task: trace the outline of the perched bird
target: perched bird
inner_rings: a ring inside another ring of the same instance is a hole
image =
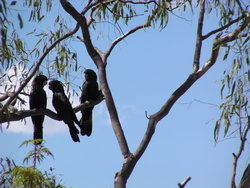
[[[46,93],[43,88],[47,83],[47,77],[43,75],[38,75],[40,76],[35,77],[32,83],[32,89],[30,93],[29,99],[30,109],[33,109],[46,108],[47,104],[47,98]],[[44,115],[40,115],[38,116],[31,116],[32,122],[34,126],[33,140],[34,139],[43,139],[43,129]],[[36,141],[34,142],[36,145],[41,144],[41,141]]]
[[[83,83],[81,96],[80,97],[80,102],[83,103],[87,101],[94,100],[98,98],[99,93],[98,88],[97,77],[96,73],[92,70],[90,69],[86,69],[84,73],[85,73],[85,82]],[[92,112],[94,107],[90,107],[81,111],[82,115],[82,117],[80,121],[81,130],[81,134],[84,135],[90,136],[92,132]]]
[[[79,133],[78,129],[75,127],[74,122],[79,125],[79,121],[78,121],[76,116],[69,101],[64,92],[64,90],[63,86],[61,82],[57,80],[52,80],[54,81],[50,81],[49,85],[49,89],[53,92],[53,96],[52,103],[54,107],[57,112],[58,116],[63,120],[66,125],[67,123],[71,136],[72,140],[75,142],[80,142],[78,135]]]

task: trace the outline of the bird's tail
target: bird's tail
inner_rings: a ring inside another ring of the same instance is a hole
[[[92,132],[92,112],[93,108],[86,108],[88,109],[84,109],[82,112],[82,117],[80,121],[81,133],[81,135],[85,136],[84,135],[90,136]]]
[[[34,144],[37,145],[41,144],[43,137],[43,123],[37,123],[35,124],[34,125],[34,132],[33,134]]]
[[[80,142],[80,140],[78,136],[79,132],[78,129],[73,125],[75,124],[71,125],[68,125],[71,137],[74,142]]]

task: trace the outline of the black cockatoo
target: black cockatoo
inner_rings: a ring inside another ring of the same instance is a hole
[[[67,124],[73,141],[76,142],[80,142],[80,140],[78,136],[79,132],[77,128],[75,127],[74,122],[79,125],[79,121],[78,121],[76,116],[69,101],[64,92],[64,90],[63,86],[61,82],[57,80],[52,80],[54,81],[50,81],[49,85],[49,89],[53,92],[53,96],[52,103],[54,107],[57,112],[58,116],[63,120],[65,124]]]
[[[98,88],[97,77],[96,73],[92,70],[90,69],[86,69],[84,73],[85,73],[85,82],[83,83],[81,96],[80,97],[80,102],[83,103],[87,101],[94,100],[98,98],[99,93]],[[80,121],[81,130],[81,134],[84,135],[90,136],[92,132],[92,112],[94,107],[90,107],[81,111],[82,115],[82,117]]]
[[[40,76],[35,77],[32,83],[32,89],[30,93],[29,99],[30,109],[33,109],[46,108],[47,104],[47,98],[46,93],[43,88],[47,83],[47,77],[43,75],[38,75]],[[31,117],[34,127],[33,139],[43,139],[43,129],[44,115],[41,115],[37,116],[33,116]],[[41,144],[41,141],[36,141],[33,143],[37,144]]]

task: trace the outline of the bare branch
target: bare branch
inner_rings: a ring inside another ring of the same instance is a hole
[[[101,58],[100,57],[96,50],[95,50],[93,45],[91,39],[85,16],[80,14],[67,0],[60,0],[61,4],[65,11],[73,17],[80,26],[81,27],[82,33],[84,39],[84,43],[89,54],[92,59],[99,58]],[[95,63],[97,62],[95,61],[94,61]]]
[[[243,15],[237,18],[238,19],[233,20],[227,24],[223,26],[208,33],[206,35],[202,36],[202,40],[204,40],[208,38],[212,35],[217,33],[223,31],[223,30],[228,28],[235,23],[236,23],[247,16]]]
[[[241,143],[237,154],[233,153],[233,166],[231,179],[230,184],[230,188],[236,188],[235,178],[236,174],[237,164],[238,164],[238,160],[240,157],[244,149],[247,138],[247,135],[250,128],[250,116],[248,116],[248,120],[247,127],[243,134],[241,138]]]
[[[152,4],[160,5],[156,2],[158,1],[153,0],[145,1],[139,1],[125,0],[118,0],[123,3],[139,4],[149,4],[154,3]]]
[[[42,109],[23,110],[15,112],[7,113],[5,114],[4,112],[0,117],[0,123],[10,122],[13,121],[18,121],[23,119],[27,117],[41,115],[45,115],[55,120],[56,120],[60,121],[61,119],[57,116],[58,115],[49,109],[44,109],[40,108]],[[89,101],[79,105],[74,108],[73,109],[75,113],[76,113],[86,108],[94,106],[98,104],[104,100],[103,95],[100,94],[98,98],[94,101]]]
[[[0,97],[0,102],[5,100],[9,97],[13,96],[15,93],[16,92],[8,92],[4,93],[0,93],[1,94],[2,94],[4,95]],[[17,97],[17,98],[12,101],[11,103],[12,105],[14,100],[15,101],[17,99],[19,99],[23,105],[25,102],[25,101],[18,96]],[[19,93],[23,95],[29,96],[29,94],[22,92]]]
[[[119,145],[123,156],[126,158],[130,155],[130,153],[128,145],[123,131],[120,123],[118,115],[112,95],[107,82],[105,66],[100,53],[94,47],[91,40],[90,35],[85,16],[78,13],[76,9],[66,0],[60,0],[61,4],[67,13],[69,13],[77,22],[80,26],[82,31],[83,39],[85,45],[88,53],[97,67],[98,69],[99,81],[101,90],[102,90],[110,117],[113,129],[117,139]]]
[[[193,73],[197,72],[199,68],[200,64],[200,57],[202,45],[202,35],[203,25],[205,10],[205,0],[202,0],[200,3],[200,12],[198,22],[197,35],[196,40],[196,44],[194,57],[193,68]]]
[[[184,188],[186,185],[191,179],[190,175],[189,177],[186,178],[182,183],[178,183],[179,188]]]
[[[4,110],[5,110],[7,106],[11,104],[11,103],[23,89],[25,87],[35,74],[36,72],[39,68],[43,61],[43,60],[47,55],[58,43],[72,35],[78,31],[79,27],[78,23],[75,28],[71,31],[68,33],[64,35],[60,38],[58,39],[48,47],[37,61],[33,70],[29,75],[27,78],[20,86],[14,94],[15,95],[12,95],[4,105],[2,109],[0,109],[0,114],[2,114]]]
[[[126,182],[137,162],[145,151],[155,131],[156,126],[158,122],[168,114],[172,107],[175,103],[191,86],[211,68],[216,62],[219,52],[220,47],[223,43],[231,41],[236,38],[236,35],[240,33],[246,27],[250,20],[246,19],[242,24],[241,24],[233,31],[227,35],[221,38],[221,34],[217,35],[213,43],[210,59],[208,60],[206,64],[195,73],[190,74],[184,83],[171,95],[167,101],[161,108],[159,111],[149,117],[147,129],[140,144],[134,154],[131,154],[129,158],[124,162],[123,167],[117,174],[115,182],[123,181],[121,182]]]
[[[250,14],[247,14],[243,22],[234,30],[230,33],[226,35],[221,37],[221,34],[219,34],[217,35],[213,45],[213,50],[210,58],[207,62],[201,69],[197,71],[197,76],[200,77],[204,74],[205,74],[208,69],[215,63],[217,58],[220,46],[224,44],[225,43],[230,42],[236,39],[240,32],[244,30],[249,23],[250,21]]]
[[[141,25],[134,28],[129,31],[115,40],[111,45],[107,51],[104,56],[104,63],[106,64],[107,59],[115,46],[121,41],[128,36],[133,33],[141,29],[149,26],[149,24],[147,23],[142,25]]]
[[[5,113],[1,115],[0,119],[0,123],[3,123],[13,121],[18,121],[23,119],[27,117],[39,115],[46,115],[51,118],[60,121],[61,119],[57,116],[58,115],[49,109],[42,109],[42,108],[40,109],[24,110],[16,112],[10,113],[5,114]]]

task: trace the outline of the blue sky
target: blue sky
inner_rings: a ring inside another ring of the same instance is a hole
[[[177,187],[177,183],[182,181],[189,175],[192,179],[186,187],[199,188],[214,188],[229,187],[232,165],[232,153],[238,151],[239,142],[237,138],[223,139],[215,146],[213,135],[214,124],[219,115],[219,109],[215,106],[220,104],[220,81],[223,77],[222,72],[230,66],[229,62],[223,62],[220,58],[207,74],[196,83],[178,100],[169,113],[157,126],[156,131],[145,153],[139,161],[127,183],[128,188],[142,187],[147,188],[156,187],[160,188],[169,187]],[[141,140],[146,130],[147,122],[145,111],[149,114],[155,113],[175,90],[183,83],[192,70],[192,64],[196,34],[197,10],[193,14],[189,12],[177,15],[188,18],[189,22],[170,14],[168,26],[160,32],[158,28],[142,30],[128,37],[115,48],[108,60],[107,73],[110,86],[131,152],[134,152]],[[62,179],[62,183],[68,187],[81,188],[112,188],[115,173],[120,170],[123,160],[121,153],[110,123],[104,101],[94,108],[93,123],[94,127],[92,137],[81,137],[81,143],[72,142],[65,124],[53,120],[47,117],[44,126],[44,137],[47,147],[53,152],[55,159],[49,158],[41,164],[39,169],[47,170],[51,167],[55,168],[55,174]],[[32,138],[32,125],[29,117],[25,126],[20,122],[11,123],[7,131],[4,127],[0,137],[0,157],[11,157],[19,164],[31,148],[18,148],[21,142]],[[114,33],[113,26],[102,24],[92,37],[93,43],[104,51],[107,47],[118,35]],[[82,43],[74,39],[70,45],[78,54],[78,60],[84,67],[96,69],[88,56]],[[245,152],[239,162],[238,175],[240,176],[249,161],[249,143],[245,147]],[[209,17],[205,16],[204,33],[216,27],[216,16]],[[203,45],[201,62],[203,63],[209,58],[211,46],[211,40]],[[75,84],[80,86],[84,80],[84,76],[77,72]],[[57,7],[52,15],[59,13],[68,18],[61,7]],[[53,29],[53,24],[42,24],[40,30]],[[48,103],[51,104],[51,97],[52,93],[48,90]],[[33,27],[26,24],[24,31],[29,31]],[[73,97],[74,105],[78,105],[78,98]],[[74,27],[74,21],[70,20],[70,26]],[[28,40],[30,45],[35,41]],[[236,178],[238,183],[240,177]],[[79,31],[76,35],[80,35]]]

